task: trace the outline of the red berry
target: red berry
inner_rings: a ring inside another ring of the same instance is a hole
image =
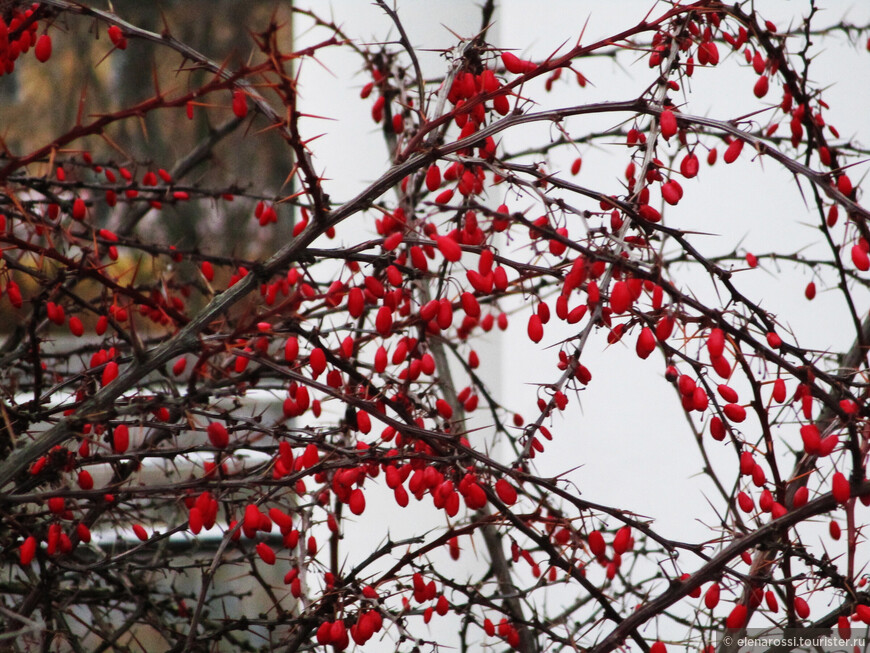
[[[317,347],[317,348],[312,349],[309,359],[309,363],[313,372],[315,377],[319,376],[326,368],[327,363],[325,353],[321,348]]]
[[[436,238],[436,244],[439,250],[446,260],[453,262],[459,261],[462,255],[462,249],[456,241],[448,236],[440,236]]]
[[[859,244],[855,244],[851,250],[851,255],[852,261],[856,268],[861,271],[865,271],[870,270],[870,258],[864,248]]]
[[[113,432],[113,448],[116,453],[122,453],[126,452],[129,446],[129,432],[128,428],[125,424],[121,424],[116,426]]]
[[[849,617],[845,615],[838,616],[838,633],[840,638],[847,639],[851,636],[851,627]]]
[[[808,618],[810,614],[810,609],[805,599],[801,597],[794,597],[794,608],[795,612],[799,618],[804,619]]]
[[[378,332],[383,338],[389,335],[392,329],[393,321],[393,314],[391,309],[387,306],[381,306],[376,315],[375,325]]]
[[[442,418],[446,419],[450,419],[453,414],[453,410],[450,405],[446,400],[440,398],[436,400],[436,410]]]
[[[510,72],[516,74],[522,74],[537,70],[537,65],[533,62],[519,59],[517,56],[509,52],[504,52],[500,55],[506,69]]]
[[[87,525],[81,522],[79,522],[76,527],[76,533],[80,541],[87,544],[91,541],[91,534],[89,529]]]
[[[786,388],[784,380],[780,378],[774,382],[774,387],[772,395],[773,399],[778,403],[784,403],[786,396]]]
[[[276,554],[270,546],[264,542],[259,542],[256,546],[257,553],[262,560],[264,562],[268,565],[274,565],[276,561]]]
[[[359,488],[355,488],[351,493],[348,503],[351,512],[355,515],[360,515],[365,511],[366,505],[365,496],[363,490]]]
[[[726,628],[730,630],[742,628],[745,625],[747,616],[747,609],[745,605],[737,604],[732,610],[726,620]]]
[[[612,287],[610,295],[610,307],[613,314],[622,314],[629,310],[632,304],[632,300],[631,293],[626,282],[622,281],[616,281]]]
[[[631,528],[628,526],[624,526],[618,530],[615,536],[612,544],[614,552],[621,555],[630,549],[631,542]]]
[[[723,411],[728,419],[734,422],[739,423],[744,421],[746,417],[746,411],[744,407],[734,403],[730,403],[723,406]]]
[[[669,108],[662,111],[660,118],[660,127],[662,136],[667,140],[676,134],[678,127],[676,118],[673,112]]]
[[[729,386],[724,384],[719,384],[717,390],[720,395],[726,402],[733,403],[738,401],[739,397],[738,393],[734,389]]]
[[[807,503],[808,499],[808,491],[806,486],[800,486],[796,491],[794,495],[793,502],[793,507],[797,508],[801,507]]]
[[[439,167],[433,163],[428,169],[426,174],[425,181],[427,189],[431,192],[433,192],[439,188],[441,184],[441,173]]]
[[[595,530],[590,532],[587,539],[590,550],[595,557],[602,557],[606,550],[606,545],[602,535],[599,531]]]
[[[845,174],[840,174],[837,179],[837,187],[840,192],[849,197],[852,193],[853,189],[852,183],[849,177]]]
[[[709,609],[714,609],[718,605],[720,596],[720,587],[717,582],[713,582],[710,586],[705,594],[704,599],[705,606]]]
[[[299,351],[299,345],[298,340],[295,336],[289,338],[285,344],[285,362],[291,362],[295,361],[298,355]]]
[[[656,344],[656,338],[652,330],[648,327],[644,327],[639,334],[636,345],[636,354],[642,359],[646,359],[655,350]]]
[[[229,442],[229,435],[225,426],[219,422],[211,422],[207,428],[207,433],[210,441],[215,448],[225,448]]]
[[[118,375],[119,370],[118,365],[115,361],[109,361],[106,365],[103,371],[101,379],[101,385],[105,386],[112,382]]]
[[[71,214],[72,218],[78,221],[82,221],[86,215],[86,205],[83,199],[79,198],[76,198],[73,203]]]
[[[660,641],[656,641],[651,645],[649,649],[650,653],[667,653],[667,649],[665,644]]]
[[[232,109],[235,116],[240,119],[246,117],[248,110],[247,99],[245,94],[241,89],[237,89],[233,92],[232,105]]]
[[[116,25],[111,25],[107,31],[109,37],[115,47],[122,50],[126,49],[127,45],[127,41],[120,27]]]
[[[804,447],[806,453],[810,455],[818,455],[821,442],[821,436],[818,427],[814,424],[810,424],[806,424],[800,427],[800,433]]]
[[[578,157],[572,162],[571,169],[571,174],[576,176],[579,172],[581,168],[582,164],[582,157]]]
[[[84,332],[84,327],[81,319],[76,316],[72,316],[69,321],[69,329],[72,334],[77,337],[81,337]]]
[[[439,194],[434,200],[436,204],[447,204],[452,198],[454,194],[454,189],[446,189]]]
[[[19,557],[22,565],[29,565],[33,560],[37,547],[37,541],[35,537],[31,535],[25,539],[19,549]]]
[[[744,145],[744,141],[738,138],[731,142],[723,155],[723,159],[727,165],[732,163],[739,157]]]
[[[653,207],[647,204],[643,204],[638,207],[638,215],[647,221],[656,223],[661,221],[661,213]]]
[[[722,441],[726,436],[726,430],[723,421],[717,416],[711,417],[710,428],[711,434],[714,439],[718,441]]]
[[[49,59],[52,53],[52,43],[50,35],[46,33],[40,36],[35,45],[34,52],[36,59],[40,62],[44,63]]]
[[[687,178],[693,178],[698,174],[699,168],[699,162],[698,158],[694,153],[690,153],[683,158],[680,165],[680,170],[682,175]]]
[[[708,165],[712,166],[716,163],[718,153],[716,148],[712,148],[708,153],[706,158]]]
[[[543,325],[540,317],[536,312],[530,316],[527,329],[528,337],[532,342],[537,343],[541,341],[543,337]]]
[[[86,470],[80,470],[77,476],[77,482],[80,488],[84,490],[89,490],[93,488],[93,479],[91,474]]]
[[[765,594],[765,601],[767,605],[768,609],[775,613],[778,611],[778,601],[775,594],[772,590],[768,590]]]
[[[401,113],[397,113],[392,116],[392,126],[393,132],[397,134],[401,134],[404,130],[404,118]]]
[[[508,481],[502,478],[497,481],[495,485],[495,489],[498,496],[501,501],[510,506],[517,502],[517,491]]]
[[[194,507],[189,511],[188,524],[189,528],[194,535],[198,534],[202,530],[204,523],[202,512],[198,507]]]
[[[671,180],[662,185],[661,191],[662,197],[669,205],[677,205],[683,195],[683,189],[676,180]]]
[[[842,472],[837,472],[833,475],[832,484],[832,494],[835,500],[840,504],[844,504],[849,500],[851,493],[850,484]]]

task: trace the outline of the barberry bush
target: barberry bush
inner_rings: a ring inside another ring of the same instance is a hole
[[[571,15],[571,41],[508,44],[495,37],[503,13],[493,0],[476,7],[476,31],[452,34],[448,49],[411,40],[400,7],[377,0],[378,37],[353,32],[354,18],[327,9],[242,3],[224,13],[178,7],[45,0],[0,5],[2,152],[0,406],[0,647],[10,650],[459,650],[576,651],[710,649],[727,629],[809,626],[849,632],[870,624],[865,531],[870,518],[868,364],[870,340],[870,213],[861,204],[866,125],[837,130],[861,111],[860,69],[823,65],[827,51],[847,51],[870,70],[868,28],[801,1],[775,23],[751,2],[661,2],[607,34]],[[325,147],[342,128],[381,150],[340,142],[356,178],[333,177]],[[327,75],[350,93],[331,107],[316,104]],[[350,131],[330,111],[357,116]],[[674,501],[671,486],[691,489]]]

